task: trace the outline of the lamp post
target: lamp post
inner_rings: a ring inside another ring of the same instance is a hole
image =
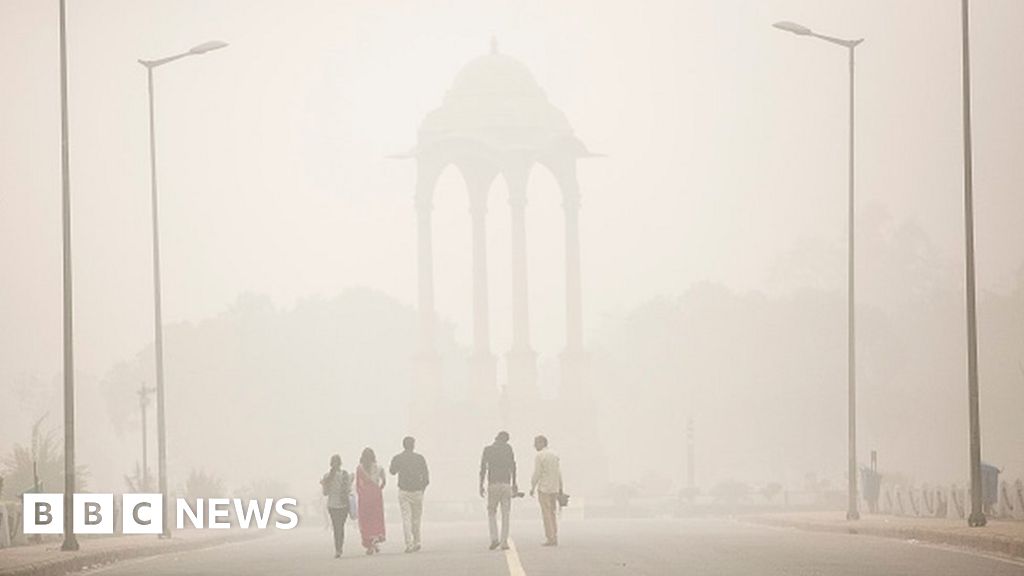
[[[62,551],[75,551],[80,548],[73,529],[72,518],[75,487],[75,404],[73,338],[73,307],[71,241],[71,221],[69,155],[69,135],[67,81],[66,0],[60,0],[59,11],[60,83],[61,127],[62,217],[63,306],[63,369],[64,451],[64,538],[61,547]]]
[[[970,447],[969,451],[971,494],[971,512],[968,519],[969,526],[980,527],[987,523],[983,508],[982,491],[979,399],[977,343],[974,244],[972,141],[971,122],[971,102],[969,36],[969,0],[962,0],[962,60],[964,184],[965,222],[965,273],[967,320],[969,415]]]
[[[167,513],[168,497],[166,467],[166,442],[164,376],[163,365],[163,342],[159,242],[159,231],[154,107],[153,72],[155,68],[186,57],[205,54],[210,51],[226,47],[227,43],[219,41],[210,41],[198,45],[185,52],[154,60],[138,60],[147,69],[149,113],[151,180],[151,200],[152,214],[155,338],[156,400],[158,435],[158,462],[159,490],[163,497],[164,506],[162,537],[170,537],[169,513]]]
[[[142,442],[142,450],[141,454],[142,458],[140,492],[148,492],[150,488],[149,480],[148,461],[148,429],[147,416],[149,401],[149,395],[156,390],[150,387],[146,387],[145,383],[141,383],[138,392],[140,403],[141,416]]]
[[[857,490],[856,427],[856,364],[855,360],[854,257],[854,97],[854,50],[864,39],[847,40],[816,33],[810,29],[796,23],[783,21],[773,24],[776,28],[802,36],[810,36],[846,48],[848,52],[849,72],[848,197],[848,473],[849,479],[847,520],[859,520]]]

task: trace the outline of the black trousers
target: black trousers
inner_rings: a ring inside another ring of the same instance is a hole
[[[345,536],[345,526],[349,513],[348,507],[342,508],[328,508],[329,513],[332,523],[334,539],[334,545],[336,554],[341,554],[343,548]]]

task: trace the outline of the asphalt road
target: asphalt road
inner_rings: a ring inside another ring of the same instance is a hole
[[[399,526],[388,526],[391,538],[380,555],[364,556],[359,547],[357,528],[351,532],[344,557],[334,560],[329,533],[317,529],[305,528],[203,550],[124,562],[89,572],[106,576],[145,574],[156,576],[187,575],[324,575],[355,574],[371,576],[396,575],[542,576],[547,575],[795,575],[836,576],[905,575],[909,576],[1024,575],[1024,564],[957,550],[867,536],[809,532],[749,525],[724,519],[673,520],[574,521],[564,523],[559,548],[543,548],[540,524],[521,522],[513,527],[515,549],[505,552],[487,550],[487,532],[485,523],[441,523],[424,526],[424,550],[414,554],[403,554]]]

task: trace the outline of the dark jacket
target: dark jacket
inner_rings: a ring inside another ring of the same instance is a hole
[[[425,459],[422,455],[411,451],[405,451],[393,457],[390,466],[390,473],[398,476],[398,486],[401,491],[416,492],[424,490],[429,484],[429,473]]]
[[[488,484],[509,484],[516,485],[516,464],[513,449],[508,443],[495,443],[485,447],[481,458],[480,475],[481,483],[486,478]]]

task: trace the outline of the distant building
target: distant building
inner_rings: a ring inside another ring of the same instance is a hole
[[[416,148],[400,157],[416,159],[417,169],[415,192],[418,232],[418,302],[420,329],[416,390],[412,414],[414,428],[429,429],[446,407],[438,405],[444,376],[436,344],[437,317],[434,296],[432,229],[433,193],[444,168],[454,166],[463,178],[469,198],[472,222],[473,302],[473,342],[470,363],[471,406],[457,416],[460,423],[474,413],[480,420],[473,428],[474,442],[486,431],[503,427],[512,429],[514,439],[544,428],[550,433],[558,421],[566,426],[561,436],[593,437],[581,432],[581,425],[592,420],[583,415],[587,410],[583,342],[579,227],[580,193],[576,170],[577,160],[593,156],[575,135],[564,113],[552,104],[524,64],[500,52],[493,39],[490,53],[472,60],[458,73],[441,106],[426,115],[419,128]],[[541,406],[537,396],[537,354],[531,345],[527,274],[526,211],[529,172],[538,164],[550,171],[562,192],[565,227],[566,296],[565,300],[566,342],[561,357],[560,407]],[[508,186],[512,241],[513,336],[511,349],[507,351],[507,384],[499,397],[496,385],[497,360],[491,347],[486,235],[487,193],[499,175]]]

